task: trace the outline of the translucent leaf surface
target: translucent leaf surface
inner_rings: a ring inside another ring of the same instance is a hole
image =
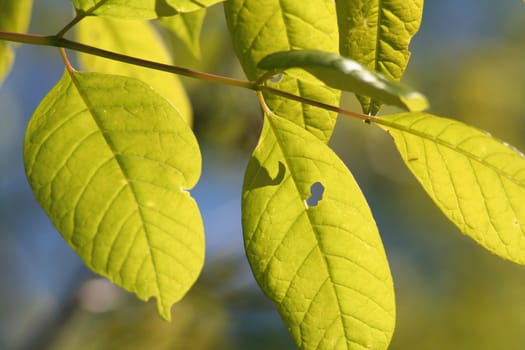
[[[334,2],[330,0],[309,1],[281,0],[230,0],[224,3],[227,22],[230,30],[235,50],[247,77],[252,80],[259,78],[265,71],[257,68],[257,63],[268,54],[280,51],[287,51],[293,49],[316,49],[329,52],[338,52],[338,33]],[[335,113],[272,95],[267,94],[265,98],[271,109],[279,115],[285,115],[299,125],[305,128],[324,141],[329,141],[336,119]],[[339,105],[340,92],[329,88],[315,78],[303,71],[296,70],[283,77],[278,83],[269,83],[270,85],[285,91],[333,105]]]
[[[32,0],[0,0],[0,30],[16,32],[26,32],[28,27],[31,16],[32,4]],[[14,60],[15,55],[12,46],[6,42],[0,41],[0,86],[10,70]]]
[[[104,16],[125,18],[150,19],[166,16],[175,15],[176,11],[164,1],[152,0],[71,0],[76,10],[92,16]]]
[[[420,111],[426,109],[428,105],[426,98],[418,92],[398,83],[388,80],[384,76],[373,73],[355,61],[344,58],[336,54],[314,50],[296,50],[292,51],[278,52],[266,57],[259,62],[258,67],[268,70],[282,71],[292,68],[301,68],[309,72],[328,85],[335,88],[369,96],[379,101],[413,111]]]
[[[88,15],[99,16],[105,16],[127,18],[135,18],[150,19],[174,15],[178,13],[183,13],[195,11],[210,6],[225,0],[201,0],[197,1],[193,0],[72,0],[73,4],[77,11],[81,11]]]
[[[371,212],[358,186],[349,171],[338,157],[320,140],[292,122],[276,116],[266,118],[261,138],[247,168],[243,189],[242,218],[246,252],[256,279],[263,290],[274,302],[300,349],[387,349],[395,323],[395,306],[393,286],[386,256]]]
[[[374,71],[384,75],[391,80],[398,81],[402,77],[409,59],[410,53],[408,49],[411,39],[419,28],[421,22],[423,6],[423,0],[336,0],[340,37],[340,51],[341,55],[354,59]],[[381,104],[380,101],[361,96],[359,98],[365,113],[376,114]]]
[[[165,1],[174,8],[177,12],[182,13],[187,13],[199,10],[200,9],[205,8],[224,1],[225,0],[169,0]]]
[[[200,35],[204,18],[206,14],[206,9],[196,11],[169,17],[164,17],[160,19],[161,24],[166,28],[186,46],[191,54],[199,60],[201,56],[200,45]]]
[[[168,64],[173,63],[162,41],[153,28],[150,23],[144,21],[94,17],[87,17],[77,24],[77,37],[81,42],[111,51]],[[192,112],[190,103],[183,86],[176,75],[107,59],[101,57],[80,53],[80,61],[82,66],[89,70],[101,73],[116,74],[137,78],[150,85],[158,92],[172,102],[190,125],[192,120]]]
[[[422,113],[407,113],[382,117],[376,121],[392,135],[402,158],[427,192],[449,219],[457,225],[461,231],[489,250],[502,257],[521,264],[525,264],[525,156],[515,149],[484,132],[456,121]]]
[[[28,179],[36,197],[62,236],[90,268],[145,300],[153,296],[157,298],[158,311],[164,319],[170,319],[170,306],[185,294],[196,279],[203,265],[204,253],[203,227],[197,205],[187,191],[193,187],[200,176],[201,164],[200,152],[195,137],[177,110],[145,84],[135,79],[94,73],[66,73],[43,100],[32,117],[26,133],[24,159]]]

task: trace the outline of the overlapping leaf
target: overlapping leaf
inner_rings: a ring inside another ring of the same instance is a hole
[[[190,128],[172,105],[142,82],[131,78],[93,73],[66,73],[40,104],[29,123],[25,139],[24,158],[27,176],[36,197],[60,233],[90,268],[145,300],[156,296],[159,313],[163,318],[170,319],[170,306],[185,294],[196,279],[203,265],[204,253],[203,227],[197,205],[187,191],[194,186],[200,175],[201,163],[198,145]]]
[[[200,59],[201,55],[200,46],[200,35],[204,18],[206,14],[206,9],[202,9],[200,10],[169,17],[164,17],[160,19],[160,23],[171,33],[176,37],[187,47],[189,51],[195,58]]]
[[[72,0],[75,9],[82,12],[87,15],[98,16],[105,16],[125,18],[150,19],[175,15],[179,13],[185,13],[194,11],[211,6],[225,0],[201,0],[197,1],[193,0]]]
[[[420,111],[426,109],[428,105],[426,98],[416,91],[404,85],[388,80],[384,76],[373,73],[355,61],[344,58],[336,54],[314,50],[294,50],[271,54],[260,61],[258,67],[264,69],[278,72],[293,68],[301,68],[307,71],[331,87],[364,95],[371,97],[378,101],[413,111]]]
[[[314,49],[337,53],[338,33],[334,2],[330,0],[311,1],[279,0],[230,0],[224,3],[227,22],[230,30],[235,50],[247,77],[254,81],[266,72],[257,68],[257,63],[267,55],[275,52],[296,49]],[[332,133],[336,118],[336,114],[322,109],[306,105],[269,94],[265,97],[271,109],[280,115],[286,116],[327,143]],[[284,77],[280,82],[271,85],[285,91],[333,105],[339,105],[340,92],[325,86],[315,78],[303,71],[297,70]]]
[[[378,232],[366,201],[351,174],[339,158],[321,141],[307,131],[286,119],[270,115],[265,121],[260,141],[248,165],[243,188],[243,228],[246,251],[254,274],[263,291],[275,302],[293,337],[301,349],[387,349],[395,323],[395,307],[393,287],[388,264]],[[309,204],[312,189],[317,185],[323,188],[322,198],[316,203]]]
[[[28,28],[31,15],[32,5],[32,0],[0,0],[0,30],[18,32],[25,32]],[[10,70],[10,69],[14,60],[14,49],[8,44],[6,42],[0,41],[0,86]]]
[[[339,45],[341,55],[351,58],[394,81],[401,79],[407,65],[410,54],[408,47],[413,36],[419,28],[422,16],[423,0],[336,0],[336,4],[340,35],[340,41]],[[376,114],[380,107],[381,102],[365,96],[359,96],[364,112]]]
[[[86,44],[127,55],[163,63],[171,63],[171,59],[161,39],[149,23],[144,21],[94,17],[88,17],[78,23],[77,36],[80,41]],[[150,85],[158,92],[174,104],[190,125],[192,120],[192,112],[190,103],[185,91],[178,77],[173,74],[159,71],[119,62],[92,55],[80,53],[80,62],[85,68],[99,73],[118,74],[139,79]]]
[[[187,13],[199,10],[205,8],[209,7],[218,3],[225,1],[226,0],[169,0],[165,1],[171,6],[179,13]]]
[[[170,16],[176,14],[176,11],[164,1],[152,0],[71,0],[76,10],[90,16],[104,16],[125,18],[150,19],[166,16]]]
[[[392,135],[402,158],[427,192],[449,219],[457,225],[461,231],[489,250],[502,257],[521,264],[525,264],[525,156],[513,148],[484,132],[456,121],[422,113],[407,113],[383,117],[376,121]]]

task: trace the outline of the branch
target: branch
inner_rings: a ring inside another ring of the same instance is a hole
[[[363,120],[367,122],[376,118],[368,115],[355,112],[293,94],[277,89],[263,85],[264,81],[259,80],[255,82],[251,81],[237,79],[213,74],[173,65],[170,65],[129,56],[72,41],[56,35],[49,36],[8,32],[4,31],[0,31],[0,40],[43,46],[57,47],[81,52],[122,62],[188,77],[216,83],[244,88],[256,91],[263,91],[284,97],[299,102],[328,110]]]
[[[118,61],[135,65],[185,76],[198,79],[217,83],[245,88],[253,90],[257,90],[256,84],[253,82],[231,78],[172,65],[164,64],[156,62],[125,55],[72,41],[55,35],[48,36],[0,31],[0,40],[43,46],[49,46],[63,48],[85,53]]]

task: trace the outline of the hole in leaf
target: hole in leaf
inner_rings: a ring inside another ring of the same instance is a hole
[[[320,182],[316,182],[311,186],[310,191],[311,195],[306,201],[307,207],[313,207],[317,206],[320,200],[322,200],[325,187]]]

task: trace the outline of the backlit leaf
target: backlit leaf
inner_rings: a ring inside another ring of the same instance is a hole
[[[201,56],[200,47],[200,35],[204,18],[206,14],[206,9],[196,11],[169,17],[164,17],[160,19],[160,23],[166,28],[186,46],[191,54],[199,60]]]
[[[315,49],[334,53],[338,51],[338,33],[334,2],[330,0],[308,1],[282,0],[229,0],[224,3],[226,17],[236,53],[248,78],[254,80],[264,74],[265,70],[257,69],[257,63],[268,54],[295,49]],[[285,115],[297,124],[305,128],[327,143],[332,133],[336,118],[335,113],[269,94],[264,96],[271,109],[279,115]],[[327,87],[309,74],[300,70],[295,70],[282,78],[278,83],[267,82],[269,85],[291,93],[332,105],[339,105],[340,92]]]
[[[83,43],[123,54],[169,64],[173,63],[161,39],[149,23],[145,21],[94,17],[87,17],[77,24],[77,38]],[[80,61],[83,67],[94,72],[123,75],[139,79],[150,85],[158,92],[174,104],[190,125],[192,118],[191,105],[184,89],[178,77],[173,74],[124,63],[96,56],[80,53]]]
[[[259,62],[258,67],[268,70],[283,71],[292,68],[301,68],[307,71],[328,85],[338,89],[366,95],[379,101],[413,111],[420,111],[426,109],[428,105],[426,98],[418,92],[401,84],[389,80],[382,76],[372,72],[355,61],[344,58],[336,54],[313,50],[296,50],[292,51],[279,52],[269,55]]]
[[[329,147],[307,131],[286,119],[270,115],[265,121],[260,141],[248,165],[243,186],[242,218],[246,252],[256,279],[263,290],[274,302],[300,349],[386,349],[390,341],[395,321],[395,305],[392,281],[383,246],[370,210],[358,186],[348,169]]]
[[[26,32],[28,28],[31,16],[32,4],[32,0],[0,0],[0,30],[16,32]],[[14,61],[15,54],[11,44],[0,40],[0,86],[3,82],[3,81],[9,72]]]
[[[32,4],[32,0],[0,0],[0,30],[19,32],[23,32],[27,31],[29,24],[31,16]]]
[[[166,16],[170,16],[176,14],[176,11],[164,1],[152,0],[71,0],[77,12],[81,12],[89,16],[104,16],[125,18],[150,19]]]
[[[193,187],[200,176],[201,160],[198,145],[190,128],[172,105],[145,84],[135,79],[111,75],[67,72],[43,100],[32,117],[27,129],[24,148],[24,161],[29,182],[37,199],[63,237],[91,269],[137,295],[141,299],[156,298],[159,314],[169,321],[171,305],[182,297],[195,281],[203,265],[204,253],[203,226],[196,203],[187,191]]]
[[[408,48],[412,37],[418,30],[421,22],[423,6],[423,0],[336,0],[337,13],[340,35],[340,54],[353,59],[366,66],[371,70],[382,74],[389,79],[396,81],[400,80],[406,68],[410,54]],[[365,113],[376,114],[380,107],[381,102],[365,96],[358,97]]]
[[[199,10],[205,8],[209,7],[218,3],[225,1],[226,0],[169,0],[165,1],[170,5],[179,13],[187,13]]]
[[[150,19],[176,15],[178,13],[184,13],[191,12],[217,4],[225,0],[201,0],[197,1],[193,0],[72,0],[74,6],[77,11],[82,11],[84,14],[94,16],[105,16],[127,18],[135,18]]]
[[[423,113],[405,113],[377,118],[377,123],[392,135],[402,158],[430,196],[449,219],[457,225],[461,231],[492,252],[502,257],[521,264],[525,264],[525,156],[507,144],[492,137],[487,133],[453,120]]]

